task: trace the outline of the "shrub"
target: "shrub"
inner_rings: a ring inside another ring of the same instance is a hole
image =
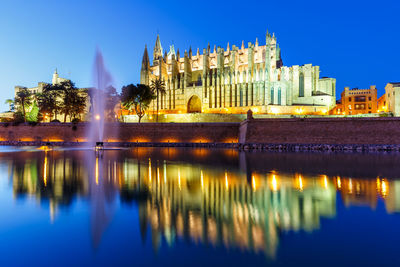
[[[71,122],[74,123],[78,123],[82,121],[78,118],[74,118],[74,120],[73,118]]]
[[[13,118],[13,124],[16,125],[17,125],[24,122],[24,117],[22,112],[20,111],[18,111],[14,113]]]
[[[57,119],[55,119],[50,122],[54,123],[59,123],[61,122]]]

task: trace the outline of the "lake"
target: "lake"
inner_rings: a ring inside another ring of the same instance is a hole
[[[321,266],[334,265],[400,265],[398,251],[400,216],[400,154],[391,153],[364,154],[358,153],[296,153],[242,152],[232,149],[176,148],[135,148],[101,151],[39,147],[0,147],[0,265],[5,266],[37,265],[46,266],[95,265],[99,266],[156,265],[172,266],[271,265]]]

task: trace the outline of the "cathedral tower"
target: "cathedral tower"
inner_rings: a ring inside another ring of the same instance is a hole
[[[149,57],[147,49],[147,45],[146,44],[143,56],[141,70],[140,79],[140,83],[143,84],[149,85],[149,80],[150,64]]]

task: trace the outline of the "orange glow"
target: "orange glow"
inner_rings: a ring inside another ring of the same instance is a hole
[[[212,142],[208,139],[204,138],[199,138],[195,139],[192,139],[191,142],[196,143],[208,143]]]
[[[20,141],[26,142],[30,142],[35,141],[31,138],[21,138]]]
[[[238,139],[236,138],[229,138],[224,140],[223,139],[223,143],[237,143],[238,141]]]
[[[252,176],[252,185],[253,191],[256,191],[257,183],[256,185],[256,180],[254,176]]]
[[[166,138],[160,141],[163,143],[179,143],[180,141],[179,139],[173,138]]]
[[[136,137],[138,138],[133,138],[129,141],[131,142],[135,142],[142,143],[150,142],[150,139],[149,139],[145,137]]]
[[[337,185],[338,189],[341,189],[341,181],[340,177],[337,177]]]
[[[64,142],[64,140],[56,138],[52,138],[48,140],[51,142]]]

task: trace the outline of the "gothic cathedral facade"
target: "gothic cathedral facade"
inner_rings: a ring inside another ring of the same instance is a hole
[[[297,65],[289,67],[283,65],[280,49],[275,36],[266,32],[266,45],[259,45],[258,40],[253,44],[249,42],[246,49],[243,41],[240,48],[234,45],[230,47],[228,42],[226,50],[220,47],[211,50],[209,44],[201,55],[198,48],[195,55],[190,48],[181,58],[179,50],[175,52],[175,47],[171,45],[168,53],[163,51],[158,35],[153,53],[153,61],[151,66],[146,45],[142,62],[140,83],[150,85],[153,79],[160,79],[164,81],[166,90],[165,94],[159,94],[158,99],[153,100],[150,106],[150,112],[156,112],[157,100],[160,114],[170,114],[199,112],[208,113],[225,113],[238,114],[245,113],[250,109],[257,114],[325,114],[336,105],[336,82],[334,78],[319,78],[320,68],[311,64]]]

